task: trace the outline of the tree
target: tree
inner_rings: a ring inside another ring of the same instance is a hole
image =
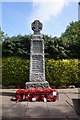
[[[77,22],[71,22],[67,27],[65,32],[63,34],[62,32],[61,39],[62,37],[64,44],[68,47],[66,47],[69,52],[68,56],[71,58],[79,58],[80,60],[80,21],[75,21]]]
[[[44,36],[45,44],[45,53],[47,58],[60,59],[61,59],[65,58],[63,59],[68,58],[67,53],[66,55],[67,51],[68,50],[66,50],[64,45],[63,42],[62,38],[54,37],[52,39],[51,35],[50,37],[46,36]],[[47,39],[46,40],[46,38],[47,38]]]
[[[1,26],[0,29],[0,42],[3,40],[4,34],[5,33],[1,30]]]
[[[67,27],[64,33],[62,33],[60,37],[52,37],[47,35],[43,35],[43,37],[45,45],[45,57],[47,58],[60,59],[64,59],[79,58],[80,60],[80,53],[79,55],[80,51],[80,22],[76,21],[77,22],[71,22]],[[3,55],[3,57],[13,56],[17,56],[25,58],[29,58],[30,52],[30,47],[31,35],[27,35],[21,36],[23,35],[16,35],[18,36],[8,37],[4,37],[4,40],[2,45],[3,49],[2,51]]]
[[[3,55],[3,57],[13,56],[17,56],[25,58],[25,57],[28,58],[29,58],[30,52],[30,45],[31,35],[26,35],[22,36],[20,35],[16,35],[18,36],[8,37],[4,40],[2,45],[3,49],[2,51]]]
[[[4,36],[5,36],[3,31],[1,30],[1,26],[0,28],[0,58],[2,55],[2,51],[1,53],[2,49],[2,44]]]

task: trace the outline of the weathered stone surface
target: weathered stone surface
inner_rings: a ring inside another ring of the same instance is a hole
[[[32,39],[37,40],[42,40],[42,36],[40,35],[34,35],[33,34]]]
[[[33,82],[36,81],[45,81],[45,66],[44,51],[44,43],[43,39],[40,38],[39,40],[39,38],[37,39],[38,36],[36,34],[36,39],[32,39],[31,42],[31,47],[30,62],[30,77],[29,81]]]
[[[37,34],[39,35],[41,30],[42,30],[42,23],[38,20],[36,20],[32,23],[32,27],[31,25],[33,32],[34,30],[34,34],[38,35]]]
[[[36,87],[41,88],[48,88],[49,87],[49,83],[46,81],[44,82],[26,82],[26,88],[38,88]]]
[[[34,33],[31,40],[30,55],[30,71],[29,78],[29,82],[26,82],[26,88],[32,87],[36,88],[37,87],[43,87],[41,88],[49,87],[49,83],[46,81],[45,80],[45,65],[44,50],[44,40],[43,40],[41,35],[40,32],[42,29],[42,24],[39,20],[35,20],[32,24],[32,27],[31,25],[33,32],[34,30]]]

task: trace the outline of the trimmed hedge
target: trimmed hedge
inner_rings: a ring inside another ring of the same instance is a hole
[[[0,57],[0,87],[2,84],[2,59]]]
[[[74,83],[79,83],[80,85],[80,77],[79,79],[80,73],[80,60],[76,59],[66,60],[60,60],[46,59],[46,80],[49,81],[50,84],[55,86],[56,87],[62,84],[62,85]],[[13,85],[18,86],[20,84],[25,85],[25,81],[26,83],[29,79],[29,61],[28,59],[24,59],[15,57],[11,57],[7,58],[3,58],[2,63],[2,84],[5,86]]]
[[[29,79],[29,75],[28,77],[29,73],[29,60],[20,58],[12,57],[8,57],[10,58],[3,58],[2,63],[2,85],[6,86],[13,85],[17,86],[20,85],[24,86],[25,82],[27,82]]]
[[[61,60],[57,60],[49,59],[51,60],[47,60],[46,63],[46,80],[50,82],[49,83],[57,87],[58,86],[63,85],[74,84],[78,84],[79,83],[80,85],[80,78],[79,73],[80,75],[80,68],[79,70],[80,64],[80,60],[76,59],[72,59],[68,60],[67,59],[63,60],[65,59]]]

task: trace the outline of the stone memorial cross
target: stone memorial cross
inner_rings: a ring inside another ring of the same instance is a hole
[[[30,57],[30,69],[29,82],[26,82],[26,88],[33,87],[40,87],[44,88],[49,86],[48,82],[46,81],[45,80],[45,65],[44,50],[44,40],[43,40],[41,35],[40,32],[42,29],[42,24],[39,20],[35,20],[32,24],[31,26],[34,33],[33,34],[31,41]]]
[[[40,35],[40,31],[42,30],[42,24],[39,20],[35,20],[32,24],[32,30],[34,31],[34,35]]]

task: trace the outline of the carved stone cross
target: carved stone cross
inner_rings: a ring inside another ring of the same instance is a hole
[[[30,51],[30,71],[29,78],[29,82],[26,82],[26,88],[39,88],[37,87],[43,88],[47,88],[49,87],[49,83],[45,80],[45,65],[44,50],[44,40],[42,39],[42,35],[40,33],[41,29],[42,31],[42,26],[43,26],[41,22],[39,20],[35,20],[31,25],[31,27],[34,32],[34,34],[32,35]]]
[[[32,27],[31,25],[33,32],[34,30],[34,35],[40,35],[40,31],[42,30],[42,24],[39,20],[35,20],[32,24]]]

